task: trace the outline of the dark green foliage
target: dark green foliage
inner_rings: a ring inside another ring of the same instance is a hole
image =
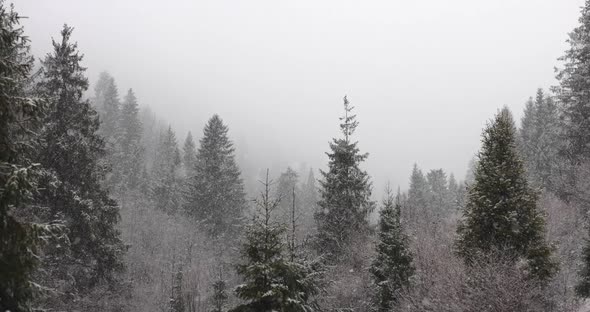
[[[537,195],[528,184],[523,164],[516,151],[515,136],[515,128],[511,113],[505,107],[485,129],[482,138],[482,147],[478,156],[478,161],[475,171],[475,182],[470,186],[466,206],[463,213],[463,219],[458,228],[458,238],[457,242],[458,253],[469,262],[480,254],[498,251],[515,259],[523,258],[527,260],[529,273],[540,280],[547,280],[556,271],[556,264],[551,256],[551,249],[545,241],[545,223],[543,215],[537,209]]]
[[[391,311],[397,301],[397,292],[403,288],[409,285],[409,279],[414,273],[415,269],[412,263],[413,261],[412,256],[409,251],[408,243],[408,238],[403,232],[401,221],[401,207],[398,197],[397,201],[388,187],[386,193],[386,197],[383,201],[383,207],[380,212],[379,229],[379,239],[376,246],[377,255],[372,264],[370,270],[373,275],[373,279],[377,289],[375,297],[375,310],[381,312]]]
[[[367,158],[369,154],[361,154],[357,146],[357,142],[351,142],[350,137],[354,132],[358,124],[356,116],[351,114],[352,108],[345,96],[344,101],[345,116],[340,118],[342,122],[340,126],[345,138],[334,139],[330,146],[331,152],[327,153],[329,160],[327,172],[321,171],[323,178],[321,182],[319,208],[315,215],[318,226],[317,241],[317,250],[338,258],[353,240],[368,235],[369,229],[367,217],[374,209],[374,202],[370,199],[372,190],[369,175],[360,168],[360,164]]]
[[[45,126],[41,135],[44,145],[39,151],[38,161],[55,175],[55,180],[44,179],[43,190],[37,198],[37,202],[46,217],[52,219],[58,216],[63,216],[71,243],[71,262],[65,260],[59,266],[62,273],[73,277],[76,290],[82,292],[103,281],[112,282],[116,281],[116,273],[123,269],[122,259],[123,247],[116,225],[119,219],[119,211],[116,203],[100,185],[108,171],[101,162],[105,154],[104,142],[98,134],[99,124],[98,116],[87,100],[83,100],[82,96],[88,87],[88,81],[84,74],[85,69],[80,64],[82,58],[77,49],[77,44],[69,42],[73,29],[65,25],[61,33],[61,41],[53,41],[53,52],[47,55],[43,62],[43,77],[39,84],[39,89],[51,99],[48,113],[45,119]]]
[[[245,241],[242,247],[242,255],[244,263],[237,265],[237,272],[245,282],[234,290],[237,296],[247,302],[229,310],[235,312],[241,311],[264,312],[278,311],[309,312],[317,310],[317,305],[313,299],[319,292],[317,280],[317,263],[300,260],[292,261],[288,259],[285,250],[286,245],[283,239],[286,229],[282,224],[276,222],[272,214],[278,207],[279,201],[270,197],[270,186],[267,175],[264,192],[256,204],[259,211],[252,223],[247,227]]]
[[[12,215],[30,201],[37,188],[37,173],[39,169],[26,157],[31,153],[30,149],[36,146],[35,138],[44,102],[26,95],[25,88],[32,66],[32,58],[29,54],[29,44],[20,25],[20,16],[12,8],[0,0],[0,160],[0,311],[12,311],[17,312],[30,310],[30,302],[33,297],[33,291],[31,283],[31,276],[37,264],[35,253],[40,230],[37,226],[22,221]]]
[[[189,179],[188,193],[186,197],[187,202],[185,208],[186,212],[204,225],[211,236],[235,233],[240,225],[246,205],[243,183],[240,175],[240,171],[235,161],[233,144],[228,137],[228,128],[218,115],[214,115],[208,122],[204,130],[204,135],[200,142],[193,174]]]

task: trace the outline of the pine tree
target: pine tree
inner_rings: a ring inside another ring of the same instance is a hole
[[[369,175],[360,168],[360,164],[367,158],[369,154],[361,154],[357,146],[357,142],[351,142],[350,138],[358,125],[355,115],[350,114],[353,108],[344,96],[344,116],[340,125],[344,138],[334,139],[330,145],[331,153],[327,153],[329,160],[327,172],[321,171],[323,178],[321,182],[319,208],[314,217],[318,224],[317,249],[337,258],[347,249],[355,238],[361,238],[369,233],[368,215],[373,211],[375,203],[371,200],[371,186]]]
[[[224,312],[228,299],[228,295],[226,290],[227,286],[225,281],[222,275],[222,271],[220,270],[218,279],[214,282],[212,286],[213,290],[213,295],[211,298],[211,303],[213,307],[209,312]]]
[[[100,134],[104,137],[108,148],[114,143],[118,134],[118,127],[120,123],[119,119],[120,117],[120,104],[117,87],[114,78],[107,72],[101,72],[95,87],[94,105],[99,114],[101,123]]]
[[[29,43],[20,24],[21,17],[13,10],[13,6],[8,6],[0,0],[0,60],[0,90],[0,161],[0,311],[30,311],[30,302],[33,297],[32,274],[37,265],[36,250],[39,239],[40,227],[24,222],[14,217],[14,213],[31,201],[33,193],[37,192],[37,174],[40,169],[26,156],[31,154],[30,148],[39,145],[34,140],[40,124],[41,115],[45,104],[41,99],[28,96],[25,91],[27,81],[33,65],[33,60],[29,53]]]
[[[158,145],[156,158],[154,163],[151,193],[152,199],[157,207],[167,213],[172,214],[179,212],[181,206],[182,190],[180,175],[181,158],[175,134],[170,125],[167,130],[160,135],[160,141]]]
[[[193,177],[193,171],[196,165],[196,147],[191,132],[189,132],[185,140],[183,148],[183,164],[185,175],[189,177]]]
[[[240,176],[240,171],[235,161],[233,144],[227,136],[228,128],[218,115],[214,115],[208,122],[204,130],[204,135],[200,142],[200,146],[198,150],[194,172],[194,176],[190,177],[185,209],[188,214],[192,216],[206,227],[209,234],[214,237],[227,233],[235,233],[241,221],[246,205],[243,182]]]
[[[280,177],[278,178],[278,182],[276,190],[276,197],[280,199],[280,203],[278,209],[277,214],[280,220],[285,221],[289,220],[292,203],[294,200],[296,192],[298,195],[300,192],[298,185],[299,181],[299,174],[290,167],[288,167],[285,172],[281,173]],[[295,188],[295,193],[293,191]]]
[[[318,195],[318,190],[316,184],[316,180],[314,174],[313,169],[310,168],[307,180],[301,187],[301,223],[303,227],[308,233],[312,230],[315,230],[315,224],[314,215],[317,211]]]
[[[256,200],[258,213],[252,223],[246,229],[246,240],[242,247],[242,256],[245,262],[237,266],[237,272],[244,279],[244,284],[238,286],[235,291],[237,296],[247,302],[229,310],[233,312],[249,311],[258,312],[284,311],[289,312],[311,312],[317,310],[317,305],[313,299],[319,292],[314,266],[306,262],[292,261],[288,260],[285,254],[285,243],[283,239],[286,230],[285,226],[277,222],[272,215],[276,210],[280,201],[271,197],[270,184],[267,173],[264,189],[260,199]]]
[[[407,201],[407,217],[409,221],[413,223],[423,219],[428,212],[428,202],[430,195],[430,189],[426,178],[417,164],[414,164],[411,176],[410,177],[410,182]]]
[[[377,291],[375,298],[375,311],[384,312],[391,311],[397,301],[397,296],[396,292],[409,285],[409,279],[414,273],[415,269],[412,263],[413,261],[412,256],[409,251],[408,243],[408,238],[403,232],[401,220],[401,206],[399,201],[399,197],[395,198],[389,186],[386,190],[386,196],[383,202],[383,207],[380,212],[379,229],[379,238],[376,247],[377,255],[370,268]]]
[[[542,89],[538,89],[535,99],[529,99],[526,106],[519,131],[518,142],[519,151],[522,155],[529,178],[534,185],[544,189],[553,188],[553,183],[555,175],[559,173],[558,165],[560,161],[559,153],[562,143],[561,141],[560,114],[558,107],[551,97],[544,94]]]
[[[426,176],[426,177],[430,192],[428,209],[432,211],[441,219],[451,211],[452,202],[451,197],[447,183],[447,179],[446,174],[443,169],[432,169]]]
[[[480,254],[497,251],[518,259],[527,259],[529,274],[541,280],[547,280],[555,271],[556,265],[551,255],[552,250],[545,241],[545,223],[543,215],[537,210],[537,194],[529,186],[523,164],[516,151],[515,128],[511,113],[504,107],[486,128],[482,136],[482,147],[479,153],[477,166],[475,170],[475,182],[470,187],[463,218],[458,228],[458,237],[457,244],[458,252],[468,263]]]
[[[143,131],[141,122],[139,119],[139,112],[137,100],[133,91],[129,89],[124,99],[120,116],[120,124],[119,128],[121,132],[120,145],[121,157],[115,167],[120,173],[122,177],[121,184],[125,190],[134,190],[138,188],[140,183],[143,167],[143,156],[144,150],[141,141],[142,131]]]
[[[559,60],[564,63],[564,67],[556,72],[559,86],[552,88],[561,107],[562,144],[559,154],[561,163],[563,167],[559,185],[556,186],[558,195],[568,201],[580,197],[580,183],[579,166],[587,164],[590,159],[590,112],[590,59],[588,59],[588,51],[590,47],[590,1],[586,0],[581,10],[579,21],[580,25],[569,34],[569,48]]]
[[[49,218],[63,216],[68,232],[73,263],[64,262],[58,267],[64,275],[74,277],[76,291],[83,292],[104,281],[114,284],[117,279],[117,273],[123,269],[122,256],[124,248],[116,228],[119,218],[119,210],[117,204],[101,185],[107,171],[100,160],[105,156],[104,142],[98,134],[100,124],[97,114],[88,101],[81,98],[88,87],[88,81],[84,74],[85,69],[80,64],[83,56],[79,54],[76,43],[69,42],[73,28],[64,25],[61,41],[53,41],[54,51],[46,56],[43,62],[43,77],[38,86],[51,100],[41,138],[45,144],[40,149],[37,157],[42,166],[54,174],[56,181],[44,180],[43,189],[36,202],[47,209]]]

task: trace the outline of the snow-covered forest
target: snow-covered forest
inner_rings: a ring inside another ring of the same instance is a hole
[[[530,90],[531,95],[519,119],[501,102],[480,131],[481,144],[465,175],[413,165],[407,185],[376,186],[372,173],[364,165],[371,156],[355,132],[364,125],[353,94],[333,94],[340,107],[324,124],[334,129],[335,137],[326,137],[325,151],[316,157],[326,161],[319,169],[306,165],[245,168],[231,125],[219,114],[210,115],[200,133],[180,133],[172,120],[167,120],[143,103],[144,95],[117,86],[117,77],[103,70],[98,77],[89,77],[84,62],[85,46],[77,43],[74,24],[56,30],[47,55],[33,55],[18,3],[0,0],[0,311],[150,311],[195,312],[435,311],[440,312],[587,311],[590,289],[590,0],[581,8],[576,28],[562,35],[568,46],[556,64],[556,83],[549,89]]]

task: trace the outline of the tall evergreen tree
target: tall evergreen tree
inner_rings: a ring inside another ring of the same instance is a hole
[[[535,99],[529,99],[526,106],[519,131],[518,142],[519,150],[523,158],[529,178],[534,185],[546,189],[550,188],[553,189],[552,183],[559,172],[559,163],[561,159],[558,154],[562,144],[561,139],[561,128],[560,113],[557,105],[550,96],[545,95],[542,89],[538,89]]]
[[[344,97],[344,116],[340,118],[341,122],[340,127],[344,137],[335,139],[330,144],[331,153],[327,153],[329,160],[327,172],[321,171],[323,179],[320,183],[320,194],[321,198],[318,204],[320,208],[315,214],[315,218],[318,224],[317,247],[321,252],[325,252],[335,257],[340,256],[347,247],[351,244],[354,239],[368,234],[369,228],[367,217],[373,210],[375,205],[371,198],[371,184],[368,173],[361,169],[360,164],[367,158],[369,154],[361,154],[357,146],[357,142],[352,142],[350,138],[358,125],[355,115],[351,113],[353,109],[346,97]]]
[[[116,225],[119,219],[119,210],[117,204],[101,185],[107,171],[101,164],[101,160],[105,155],[104,143],[98,132],[100,124],[97,114],[88,101],[81,98],[88,87],[88,80],[84,75],[85,69],[80,64],[83,57],[78,51],[77,44],[69,42],[73,28],[64,25],[60,41],[53,41],[54,51],[46,56],[43,62],[43,77],[38,86],[51,100],[41,139],[45,143],[39,151],[38,160],[45,168],[52,171],[58,181],[44,181],[43,190],[38,199],[39,204],[46,207],[48,217],[64,216],[71,245],[72,263],[60,263],[59,267],[65,275],[74,277],[76,291],[83,292],[103,281],[111,283],[117,280],[117,273],[123,269],[122,257],[123,247]]]
[[[429,209],[433,211],[439,218],[443,217],[451,211],[452,202],[451,197],[448,186],[446,174],[443,169],[432,169],[426,176],[429,187],[430,192],[429,201]]]
[[[240,171],[235,161],[233,144],[228,137],[228,128],[218,115],[214,115],[208,122],[204,130],[204,135],[200,142],[194,172],[194,176],[190,178],[185,208],[186,212],[204,225],[210,235],[215,236],[236,231],[241,222],[246,205],[243,182],[240,176]]]
[[[277,222],[273,215],[279,204],[279,200],[271,198],[270,185],[267,174],[263,192],[261,198],[256,201],[258,212],[253,221],[246,230],[246,240],[242,247],[242,256],[245,261],[237,266],[238,273],[244,280],[244,284],[237,287],[235,291],[238,297],[247,302],[229,310],[233,312],[247,311],[252,312],[269,312],[274,311],[297,312],[310,312],[317,311],[318,307],[313,297],[319,293],[319,289],[314,268],[306,262],[290,261],[285,253],[285,243],[283,239],[286,229],[284,225]]]
[[[177,213],[182,204],[182,188],[180,176],[181,157],[175,134],[170,125],[167,130],[160,135],[160,141],[158,145],[156,158],[154,162],[152,185],[152,199],[157,207],[167,213],[172,214]]]
[[[462,220],[458,228],[458,237],[457,244],[458,252],[468,263],[482,253],[498,251],[518,259],[524,259],[528,261],[529,274],[541,280],[547,280],[555,272],[556,264],[552,258],[552,251],[545,240],[545,223],[543,215],[537,209],[537,194],[529,186],[523,164],[516,150],[515,128],[512,116],[508,108],[503,108],[486,128],[482,136],[482,147],[478,155],[478,162],[475,171],[475,181],[470,187],[467,201]]]
[[[401,221],[401,206],[398,198],[395,198],[389,186],[386,190],[386,196],[383,202],[383,206],[380,212],[379,229],[379,238],[376,247],[377,254],[370,269],[377,291],[375,298],[375,311],[384,312],[391,311],[397,301],[397,296],[396,292],[409,285],[409,279],[414,273],[415,269],[412,263],[413,259],[408,246],[409,242],[407,237],[403,232]]]
[[[569,48],[560,59],[564,63],[564,67],[556,72],[559,85],[553,88],[562,110],[561,116],[563,133],[562,138],[563,145],[560,149],[561,163],[565,163],[566,167],[562,176],[558,191],[558,195],[567,200],[579,197],[579,182],[580,176],[577,172],[580,165],[585,164],[590,160],[590,61],[588,54],[590,47],[590,1],[586,0],[579,18],[579,25],[569,35]]]
[[[318,195],[318,190],[316,185],[316,181],[313,169],[310,168],[307,180],[301,187],[301,223],[304,229],[309,233],[311,231],[314,235],[315,229],[315,224],[314,215],[317,211]]]
[[[30,311],[30,302],[33,296],[31,277],[37,263],[35,252],[40,232],[37,226],[22,221],[14,217],[15,211],[21,210],[32,198],[32,194],[37,191],[37,175],[39,168],[26,156],[31,154],[30,148],[37,145],[35,138],[39,126],[44,103],[39,99],[26,96],[25,87],[34,62],[29,53],[29,43],[20,24],[21,17],[13,10],[13,6],[8,6],[0,0],[0,82],[0,153],[0,311]]]
[[[227,287],[226,283],[222,275],[222,271],[220,270],[219,276],[217,280],[212,284],[213,291],[213,295],[211,298],[212,310],[211,308],[210,312],[222,312],[226,311],[225,306],[227,305],[228,297],[227,290],[226,292]]]
[[[129,89],[123,101],[120,117],[120,154],[121,156],[117,164],[115,164],[115,169],[119,171],[122,177],[121,184],[125,190],[134,190],[139,186],[143,168],[143,157],[144,151],[141,140],[142,132],[143,131],[141,122],[139,118],[139,112],[137,100],[133,91]]]
[[[295,195],[300,193],[299,186],[298,187],[299,179],[299,174],[290,167],[288,167],[285,172],[281,173],[278,179],[278,182],[276,190],[276,197],[280,199],[279,210],[276,212],[278,217],[283,221],[286,222],[289,220],[293,201],[294,201]]]
[[[410,182],[407,201],[407,219],[411,222],[415,222],[422,219],[428,210],[428,202],[430,195],[430,191],[428,182],[422,171],[417,164],[414,164],[410,178]]]
[[[95,86],[95,95],[93,101],[96,108],[99,114],[101,123],[100,133],[105,139],[107,143],[107,146],[113,144],[118,134],[120,113],[120,104],[117,86],[113,77],[107,72],[101,72],[98,80]]]
[[[194,140],[191,132],[189,132],[184,142],[183,151],[183,165],[186,176],[191,177],[193,176],[193,171],[196,165],[196,148]]]

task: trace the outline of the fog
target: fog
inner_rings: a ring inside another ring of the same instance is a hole
[[[30,18],[23,22],[35,56],[39,58],[51,50],[51,37],[57,38],[64,22],[76,28],[73,37],[85,55],[84,62],[91,85],[105,69],[115,77],[120,94],[133,87],[141,106],[148,106],[174,127],[181,141],[189,130],[198,138],[207,119],[217,112],[230,127],[230,136],[237,144],[238,154],[246,154],[252,166],[278,168],[306,164],[315,168],[326,168],[329,140],[339,135],[338,118],[342,113],[342,96],[347,95],[356,109],[360,125],[355,136],[361,150],[371,154],[364,166],[372,177],[375,193],[380,193],[386,181],[406,187],[413,162],[425,169],[442,168],[463,179],[469,161],[478,150],[482,126],[504,105],[508,106],[519,120],[525,102],[539,87],[546,88],[556,84],[552,68],[559,65],[557,59],[567,47],[565,35],[576,26],[582,0],[418,1],[158,1],[61,1],[18,0],[15,4],[21,14]]]

